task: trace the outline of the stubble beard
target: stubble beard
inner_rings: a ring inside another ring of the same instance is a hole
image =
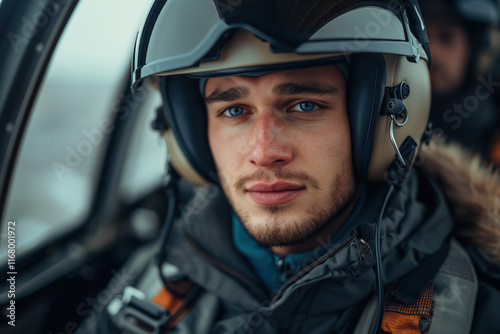
[[[227,196],[231,205],[247,231],[259,244],[266,248],[282,246],[290,246],[298,244],[311,238],[320,233],[322,229],[345,211],[355,196],[355,183],[350,175],[341,175],[334,179],[329,188],[328,196],[329,200],[320,203],[311,207],[305,211],[304,218],[294,217],[290,217],[288,211],[292,208],[293,204],[289,204],[272,206],[267,206],[263,209],[267,212],[267,217],[258,221],[254,219],[249,211],[243,208],[232,200],[231,196]],[[228,193],[228,189],[224,189],[226,196]],[[228,186],[223,184],[223,189]]]

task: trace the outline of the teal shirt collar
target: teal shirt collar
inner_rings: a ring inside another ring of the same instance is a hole
[[[352,214],[346,222],[330,241],[312,251],[303,253],[291,254],[283,258],[275,254],[269,249],[262,246],[251,236],[243,226],[240,220],[234,212],[232,212],[232,227],[233,239],[236,247],[250,262],[265,284],[272,293],[277,292],[287,280],[333,248],[337,246],[346,239],[350,231],[357,226],[356,219],[364,204],[366,189],[362,187],[358,202]]]

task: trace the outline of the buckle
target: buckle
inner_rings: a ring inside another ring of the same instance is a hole
[[[146,300],[146,295],[141,291],[128,285],[124,290],[123,295],[115,297],[108,306],[107,310],[110,315],[112,320],[117,327],[120,328],[122,333],[127,334],[160,334],[167,326],[171,319],[167,311],[162,307],[150,301]]]

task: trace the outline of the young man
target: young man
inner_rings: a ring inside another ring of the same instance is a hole
[[[471,333],[496,332],[500,330],[495,303],[499,301],[499,291],[477,278],[479,273],[494,282],[498,262],[499,214],[488,215],[489,231],[474,223],[474,205],[463,201],[457,207],[472,237],[464,240],[488,271],[476,270],[463,246],[451,236],[455,223],[446,201],[458,202],[457,197],[471,199],[471,190],[457,192],[454,182],[451,157],[436,148],[421,157],[432,173],[439,174],[449,195],[446,199],[436,180],[421,170],[411,168],[425,138],[430,99],[425,30],[416,1],[250,1],[170,0],[154,2],[138,37],[134,59],[134,83],[148,76],[159,76],[164,102],[163,115],[169,127],[165,134],[175,170],[194,184],[215,184],[201,191],[173,223],[173,204],[166,223],[156,266],[147,267],[135,288],[128,288],[111,302],[93,332],[160,333]],[[483,237],[494,238],[477,252],[473,242]],[[490,186],[498,186],[498,181],[491,177]],[[471,186],[478,193],[483,184]]]

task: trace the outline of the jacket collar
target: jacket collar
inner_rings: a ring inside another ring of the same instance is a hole
[[[364,208],[358,218],[358,234],[344,247],[297,278],[292,278],[293,283],[283,287],[271,302],[265,288],[249,262],[238,251],[233,242],[231,231],[230,206],[220,190],[210,198],[207,205],[200,210],[198,214],[180,218],[176,223],[167,255],[167,261],[177,265],[179,269],[205,288],[226,300],[252,310],[257,308],[260,302],[267,300],[267,309],[286,314],[291,306],[301,310],[300,303],[307,299],[307,291],[313,287],[322,291],[317,297],[317,301],[303,312],[335,312],[357,304],[374,292],[375,268],[375,257],[364,257],[360,238],[365,241],[374,252],[374,228],[378,215],[377,207],[382,200],[384,192],[382,185],[367,189],[367,198]],[[382,237],[381,248],[383,275],[385,284],[395,281],[415,269],[422,260],[436,252],[450,232],[451,222],[445,200],[435,183],[423,176],[414,173],[391,198],[381,223],[381,231]]]

